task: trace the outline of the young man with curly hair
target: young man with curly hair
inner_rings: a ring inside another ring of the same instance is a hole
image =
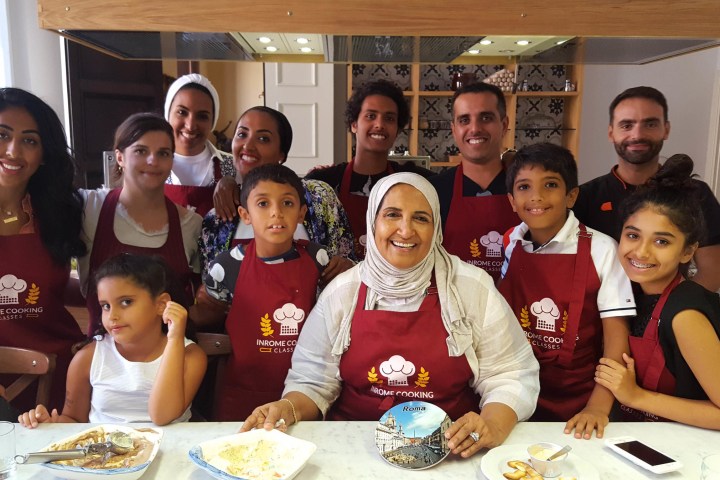
[[[401,89],[394,84],[385,80],[377,80],[366,84],[356,90],[348,101],[345,114],[348,127],[355,136],[356,142],[355,155],[351,161],[313,170],[304,178],[324,181],[334,188],[349,217],[355,238],[356,254],[359,258],[363,258],[365,249],[365,212],[367,208],[370,191],[377,181],[390,174],[403,171],[410,171],[426,177],[432,176],[433,172],[410,163],[404,164],[388,160],[388,153],[395,142],[398,132],[407,125],[410,115],[408,106]]]

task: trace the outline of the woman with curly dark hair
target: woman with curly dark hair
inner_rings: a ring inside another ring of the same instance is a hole
[[[35,95],[17,88],[1,88],[0,93],[0,323],[0,345],[33,349],[57,355],[50,405],[61,407],[64,396],[66,371],[71,357],[71,346],[84,337],[74,319],[64,306],[64,293],[69,277],[71,258],[84,255],[87,249],[79,237],[82,224],[82,199],[73,185],[74,161],[69,149],[61,122],[52,108]],[[34,405],[34,399],[30,394],[16,400],[20,410]],[[0,378],[0,383],[9,383]]]

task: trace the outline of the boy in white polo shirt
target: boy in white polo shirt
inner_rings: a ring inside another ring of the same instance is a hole
[[[614,400],[612,392],[594,383],[595,369],[600,356],[621,359],[623,352],[628,352],[628,317],[635,315],[635,304],[630,283],[616,256],[617,244],[611,237],[581,225],[571,211],[578,194],[577,166],[571,153],[565,148],[547,143],[527,146],[518,151],[506,174],[509,201],[522,222],[504,235],[505,256],[499,288],[519,320],[540,364],[540,380],[541,390],[536,411],[531,421],[566,421],[565,433],[575,432],[575,438],[591,438],[593,430],[602,438]]]

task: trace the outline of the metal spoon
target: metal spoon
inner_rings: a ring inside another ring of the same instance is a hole
[[[43,463],[61,460],[69,460],[81,458],[91,455],[105,455],[109,453],[118,455],[128,453],[134,446],[133,440],[129,434],[122,432],[112,432],[107,437],[107,442],[93,443],[81,448],[65,450],[34,452],[15,456],[16,463],[21,464],[30,464]]]
[[[567,445],[561,449],[550,456],[548,457],[546,461],[550,461],[555,459],[570,451],[573,448],[568,445]]]

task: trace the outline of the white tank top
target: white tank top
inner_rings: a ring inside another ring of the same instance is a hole
[[[89,423],[109,423],[152,422],[148,412],[149,396],[157,375],[162,356],[150,362],[132,362],[127,360],[118,352],[113,337],[106,335],[97,341],[90,369],[90,382],[92,389]],[[190,406],[186,411],[172,423],[187,421],[190,417]],[[194,342],[186,338],[184,342],[185,346]]]

